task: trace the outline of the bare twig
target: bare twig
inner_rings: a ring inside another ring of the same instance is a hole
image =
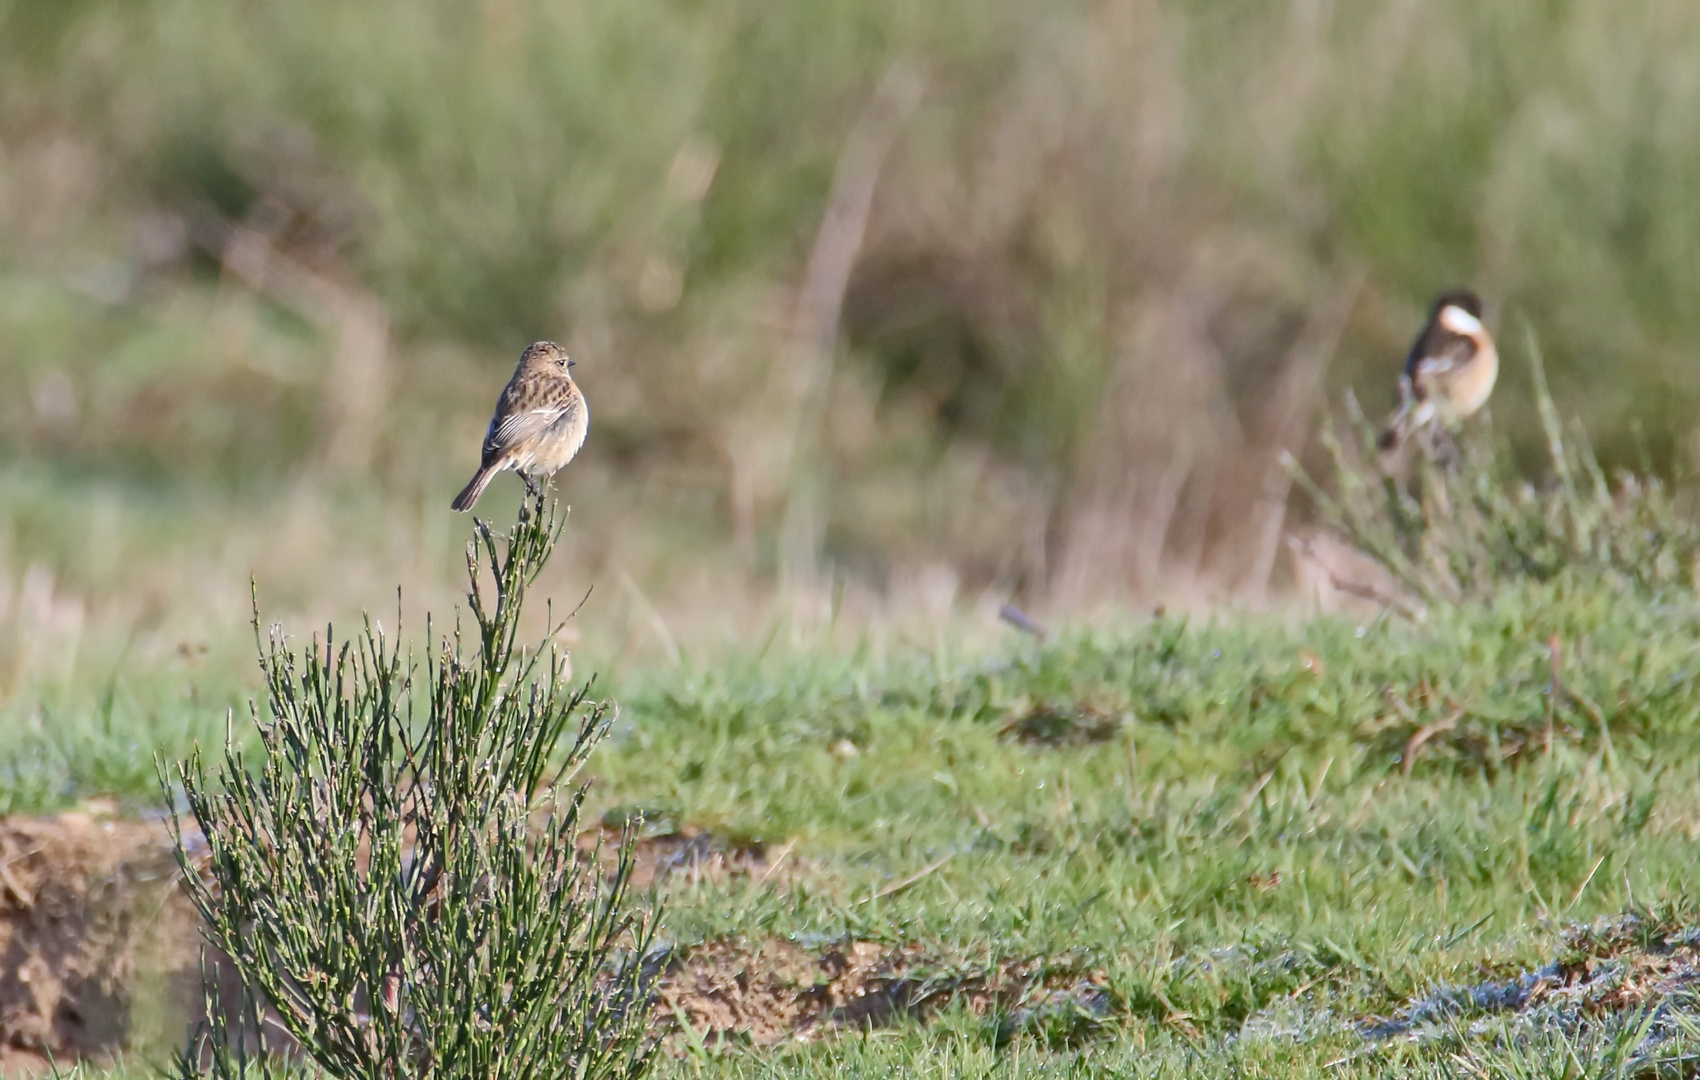
[[[1049,635],[1045,627],[1034,620],[1012,603],[1005,603],[999,609],[999,618],[1010,625],[1043,641],[1047,639]]]
[[[22,885],[11,871],[12,863],[36,854],[37,850],[33,848],[28,851],[4,860],[0,860],[0,882],[13,896],[20,908],[27,911],[34,906],[35,900],[33,894]]]
[[[640,612],[668,656],[670,662],[677,666],[682,660],[683,654],[675,636],[662,615],[629,572],[622,567],[616,570],[619,581],[633,604]]]
[[[885,886],[861,902],[863,904],[888,897],[909,888],[923,880],[938,870],[953,858],[955,853],[951,852],[935,860],[910,876]]]
[[[1252,501],[1249,537],[1252,544],[1250,568],[1244,583],[1254,591],[1266,592],[1280,542],[1293,478],[1284,464],[1284,456],[1297,456],[1307,438],[1310,419],[1321,396],[1323,381],[1366,276],[1359,269],[1345,285],[1334,291],[1332,302],[1316,315],[1295,347],[1293,357],[1284,369],[1262,424],[1267,455],[1260,485],[1260,497]]]
[[[1274,770],[1265,772],[1241,800],[1235,811],[1216,828],[1211,835],[1212,839],[1220,836],[1246,813],[1274,776]]]
[[[1424,726],[1416,731],[1406,743],[1402,757],[1402,773],[1406,776],[1411,775],[1416,758],[1423,746],[1436,735],[1452,730],[1462,716],[1462,708],[1457,708],[1444,719]]]
[[[1330,585],[1337,590],[1378,604],[1414,622],[1423,622],[1427,613],[1419,606],[1415,606],[1398,597],[1384,593],[1371,586],[1340,577],[1331,570],[1308,539],[1289,534],[1288,543],[1296,550],[1308,558],[1326,574]]]
[[[755,881],[757,885],[765,884],[785,861],[797,844],[797,837],[792,837],[785,842]]]

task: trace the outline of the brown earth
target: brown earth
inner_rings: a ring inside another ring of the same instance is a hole
[[[0,820],[0,1075],[43,1074],[50,1060],[64,1064],[144,1048],[156,1058],[177,1045],[200,1008],[198,927],[180,889],[165,825],[115,820],[104,807],[52,818]],[[948,1002],[999,1020],[1000,1028],[1038,1031],[1042,1037],[1070,1039],[1092,1032],[1110,1007],[1104,974],[1066,961],[1037,963],[944,956],[920,943],[717,939],[653,954],[657,1030],[677,1053],[696,1043],[770,1044],[927,1016]],[[1371,1042],[1415,1037],[1438,1017],[1497,1009],[1574,1023],[1668,1000],[1688,1002],[1700,978],[1700,931],[1629,914],[1616,922],[1574,929],[1566,938],[1566,958],[1505,982],[1437,992],[1387,1017],[1363,1020],[1355,1027]],[[770,853],[759,844],[729,844],[702,830],[683,829],[639,842],[635,880],[639,888],[746,877],[766,887],[783,888],[812,869],[792,857],[789,843]],[[588,850],[609,835],[591,833],[583,841]]]
[[[161,931],[173,925],[175,868],[167,835],[162,826],[102,819],[95,814],[77,813],[50,819],[8,819],[0,822],[0,1071],[15,1073],[40,1069],[49,1055],[61,1061],[113,1053],[123,1048],[132,1028],[136,989],[161,959],[155,952]]]
[[[664,883],[718,881],[751,876],[780,885],[799,867],[798,860],[791,856],[792,845],[785,844],[770,852],[767,844],[760,842],[729,843],[706,831],[693,827],[685,827],[663,834],[645,837],[637,841],[631,887],[640,892]],[[588,830],[579,840],[582,849],[596,849],[603,864],[612,870],[621,837],[617,829]]]
[[[50,818],[0,820],[0,1075],[40,1074],[49,1063],[103,1057],[134,1047],[139,1002],[146,1001],[156,1036],[173,1045],[200,1008],[200,937],[177,878],[168,829],[163,824],[116,820],[107,807]],[[669,1016],[685,1016],[703,1032],[764,1042],[837,1023],[874,1023],[902,1008],[920,1005],[939,989],[926,990],[909,974],[916,966],[916,953],[855,943],[811,951],[785,942],[743,950],[720,942],[674,952],[662,965],[656,986]],[[801,866],[787,843],[770,852],[763,844],[729,844],[702,830],[687,828],[638,841],[633,884],[638,888],[749,876],[780,889]],[[582,844],[610,862],[617,835],[591,831]]]
[[[715,940],[688,949],[665,966],[657,986],[658,1020],[680,1049],[692,1042],[770,1044],[792,1039],[807,1040],[840,1030],[881,1027],[906,1017],[923,1017],[947,1004],[955,1003],[978,1015],[1002,1014],[1017,1022],[1055,1008],[1091,1024],[1107,1005],[1104,974],[1064,965],[1042,966],[1011,961],[996,963],[947,962],[918,942],[893,945],[851,940],[810,947],[791,941],[770,939],[754,942]]]

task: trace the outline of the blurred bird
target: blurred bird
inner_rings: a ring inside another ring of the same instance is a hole
[[[1397,449],[1410,434],[1438,420],[1452,424],[1478,411],[1486,402],[1494,387],[1498,366],[1497,348],[1482,322],[1482,301],[1471,291],[1459,290],[1442,293],[1434,302],[1428,320],[1412,346],[1401,383],[1402,403],[1380,438],[1380,449],[1389,453]]]
[[[550,476],[567,464],[581,448],[588,432],[589,416],[584,396],[568,372],[576,364],[559,345],[545,340],[524,349],[514,373],[499,398],[483,443],[481,467],[451,505],[456,512],[470,510],[496,474],[509,469],[517,471],[532,495],[539,491],[534,475]]]

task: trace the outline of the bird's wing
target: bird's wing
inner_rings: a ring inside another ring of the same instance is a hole
[[[1434,336],[1437,340],[1430,341],[1420,355],[1412,358],[1410,374],[1413,384],[1419,384],[1426,379],[1444,375],[1463,366],[1475,357],[1479,350],[1476,342],[1468,336],[1443,332]]]
[[[483,451],[486,461],[535,437],[565,415],[570,409],[570,404],[557,404],[500,415],[493,419],[485,439]]]
[[[583,398],[572,381],[564,379],[515,379],[505,388],[486,435],[483,451],[486,465],[503,453],[537,436],[547,428],[583,406]]]

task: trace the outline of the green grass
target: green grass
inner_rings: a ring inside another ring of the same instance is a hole
[[[920,941],[940,964],[966,968],[1035,957],[1105,973],[1110,1007],[1081,1046],[1049,1050],[1031,1033],[1001,1044],[994,1021],[957,1013],[819,1047],[724,1051],[662,1064],[685,1074],[799,1076],[926,1067],[939,1077],[1081,1065],[1147,1075],[1286,1075],[1365,1048],[1346,1022],[1390,1013],[1433,989],[1536,969],[1560,953],[1559,929],[1641,904],[1686,912],[1700,859],[1700,605],[1691,596],[1647,597],[1567,575],[1554,583],[1509,586],[1487,605],[1437,609],[1426,622],[1166,617],[1115,632],[1073,632],[1045,645],[1021,636],[983,654],[913,648],[886,655],[787,655],[634,674],[615,689],[622,710],[613,737],[592,762],[594,805],[616,815],[643,808],[656,829],[693,825],[726,839],[790,843],[800,865],[782,886],[740,878],[671,887],[664,933],[682,945],[715,937]],[[190,739],[222,737],[222,709],[161,700],[120,676],[91,713],[41,706],[42,724],[0,745],[13,810],[64,801],[56,782],[145,801],[153,745],[180,754]],[[1368,1076],[1460,1050],[1384,1049],[1350,1065]],[[1303,1040],[1236,1038],[1248,1022],[1312,1032]],[[1407,769],[1402,754],[1413,733],[1451,717],[1452,727],[1432,733]],[[949,861],[895,896],[874,894],[948,855]],[[1014,722],[1037,714],[1050,741],[1021,740]]]
[[[631,672],[598,690],[621,702],[614,734],[591,762],[593,808],[615,820],[641,809],[655,832],[688,825],[729,841],[789,845],[795,866],[770,882],[737,877],[670,884],[664,934],[680,948],[711,939],[919,943],[941,972],[973,972],[1017,960],[1101,973],[1102,1014],[1041,1018],[1024,1026],[954,1008],[872,1033],[769,1049],[716,1044],[661,1061],[662,1076],[1013,1075],[1083,1069],[1082,1075],[1457,1075],[1547,1075],[1567,1061],[1584,1075],[1612,1075],[1628,1029],[1532,1030],[1493,1013],[1433,1023],[1420,1041],[1365,1042],[1354,1024],[1391,1015],[1441,988],[1514,978],[1566,954],[1563,928],[1634,909],[1693,926],[1700,834],[1700,606],[1689,593],[1649,594],[1589,574],[1564,572],[1551,582],[1511,582],[1481,603],[1435,606],[1426,620],[1168,616],[1114,630],[1071,631],[1045,643],[1013,634],[993,649],[899,647],[838,655],[784,652]],[[170,680],[121,661],[90,707],[67,688],[0,744],[10,810],[38,809],[105,792],[145,806],[154,746],[179,755],[193,738],[222,738],[223,700],[239,698],[243,681],[223,658],[199,674],[200,700],[173,697]],[[889,897],[879,892],[932,866],[931,871]]]
[[[1426,621],[1164,617],[1112,631],[1073,631],[1047,643],[1013,635],[998,648],[780,655],[634,672],[606,691],[622,703],[614,734],[591,762],[594,809],[616,819],[641,808],[654,831],[692,825],[725,840],[790,844],[795,866],[769,882],[740,876],[669,885],[664,935],[681,948],[710,939],[919,943],[939,972],[974,972],[1012,959],[1100,973],[1102,1013],[1045,1015],[1024,1025],[955,1008],[867,1034],[767,1049],[716,1043],[660,1061],[662,1076],[1087,1075],[1189,1076],[1612,1075],[1638,1045],[1632,1011],[1580,1029],[1519,1027],[1515,1015],[1482,1013],[1435,1021],[1415,1040],[1365,1041],[1355,1026],[1451,987],[1515,978],[1585,947],[1562,939],[1565,927],[1634,910],[1677,927],[1692,926],[1700,831],[1700,606],[1690,594],[1648,595],[1578,574],[1510,585],[1482,604],[1436,607]],[[92,721],[42,726],[31,741],[0,746],[8,776],[75,776],[85,789],[140,793],[142,740],[181,752],[190,736],[208,737],[212,709],[156,704],[120,676]],[[937,866],[889,897],[880,890]],[[1404,752],[1419,731],[1428,731],[1413,761]]]
[[[1033,957],[1105,973],[1110,1008],[1079,1046],[1053,1050],[1033,1031],[1004,1043],[994,1021],[960,1013],[812,1048],[723,1050],[662,1063],[662,1075],[889,1075],[895,1068],[944,1077],[1081,1067],[1090,1075],[1341,1075],[1322,1064],[1367,1049],[1349,1022],[1390,1014],[1441,985],[1463,985],[1537,969],[1561,952],[1560,928],[1645,904],[1685,914],[1700,862],[1699,606],[1690,599],[1658,601],[1567,580],[1509,590],[1488,607],[1439,611],[1428,623],[1161,619],[1120,633],[1076,634],[1043,646],[1021,638],[986,656],[794,657],[630,680],[615,736],[592,763],[597,804],[618,814],[642,807],[659,828],[690,824],[729,838],[790,842],[801,865],[785,888],[741,878],[671,888],[664,933],[683,945],[713,937],[921,941],[939,964],[964,968]],[[1120,720],[1109,740],[1083,745],[1020,742],[1006,725],[1038,708]],[[1393,1045],[1355,1059],[1342,1075],[1392,1075],[1484,1051],[1486,1035],[1430,1046]],[[1407,773],[1401,752],[1415,731],[1455,714],[1454,727],[1429,737]],[[892,897],[875,893],[948,855],[935,871]],[[1540,1062],[1564,1048],[1518,1041],[1515,1054]],[[1576,1054],[1607,1054],[1584,1032]],[[1244,1035],[1289,1027],[1305,1038]],[[1563,645],[1556,684],[1550,642]]]
[[[961,1011],[828,1045],[668,1059],[663,1073],[796,1076],[1088,1071],[1167,1075],[1609,1075],[1624,1062],[1611,1032],[1477,1034],[1323,1065],[1364,1048],[1333,1021],[1388,1012],[1434,988],[1537,967],[1558,953],[1564,924],[1648,904],[1686,912],[1700,835],[1695,606],[1687,562],[1649,563],[1636,586],[1570,571],[1569,518],[1525,498],[1527,527],[1488,554],[1558,551],[1544,583],[1488,581],[1465,607],[1434,603],[1425,623],[1243,615],[933,649],[874,635],[859,653],[757,647],[787,630],[776,585],[787,508],[818,496],[823,530],[813,553],[851,631],[900,619],[910,582],[948,566],[968,598],[1011,594],[1068,604],[1061,567],[1114,564],[1082,599],[1195,595],[1236,543],[1235,471],[1274,465],[1262,405],[1347,283],[1360,282],[1325,380],[1379,404],[1432,291],[1467,280],[1501,305],[1500,465],[1541,458],[1532,341],[1544,342],[1563,415],[1583,414],[1607,462],[1680,477],[1694,413],[1700,84],[1685,77],[1700,38],[1691,0],[1311,4],[961,2],[762,5],[733,0],[246,5],[0,1],[0,373],[14,388],[0,410],[0,812],[32,814],[111,794],[130,811],[153,807],[152,751],[218,740],[257,682],[244,620],[249,577],[296,635],[388,607],[399,582],[412,612],[445,610],[459,592],[461,526],[442,506],[468,472],[494,391],[525,340],[558,336],[582,352],[597,429],[563,486],[579,511],[546,591],[572,604],[594,583],[577,660],[624,709],[618,735],[595,759],[598,806],[793,847],[802,869],[778,882],[673,886],[668,931],[683,944],[726,934],[921,941],[947,966],[1054,957],[1104,969],[1112,1007],[1081,1045],[1059,1050]],[[785,461],[791,431],[812,427],[787,392],[790,310],[848,132],[884,72],[900,58],[927,68],[928,93],[888,159],[845,304],[824,430]],[[325,461],[338,430],[337,331],[312,304],[226,271],[189,226],[211,212],[264,235],[280,255],[388,317],[366,461]],[[1581,484],[1615,541],[1593,563],[1688,551],[1636,516],[1692,494],[1625,502]],[[1094,506],[1141,523],[1105,558],[1076,534]],[[1250,1017],[1315,1026],[1315,1040],[1236,1038]],[[715,652],[700,624],[734,628],[739,644]],[[1181,482],[1174,507],[1135,496]],[[874,895],[949,856],[910,888]]]
[[[713,890],[674,901],[669,926],[681,938],[723,933],[931,938],[947,949],[1046,954],[1082,948],[1107,964],[1127,1001],[1152,1001],[1155,988],[1217,1035],[1313,976],[1374,1008],[1493,953],[1505,962],[1538,957],[1551,940],[1535,923],[1619,910],[1632,899],[1678,895],[1692,879],[1700,786],[1695,760],[1696,607],[1633,603],[1559,588],[1517,594],[1480,613],[1359,628],[1329,619],[1297,627],[1159,622],[1127,635],[1080,637],[973,662],[939,656],[803,665],[778,673],[662,679],[626,694],[623,729],[594,765],[604,799],[635,800],[678,821],[777,843],[793,837],[812,867],[799,892]],[[1111,741],[1084,747],[1030,747],[999,737],[1002,721],[1036,701],[1125,709],[1128,720]],[[1200,972],[1195,961],[1224,946],[1300,958],[1291,971]],[[1400,754],[1412,733],[1458,708],[1456,728],[1431,738],[1406,776]],[[952,861],[896,899],[867,901],[868,894],[949,852]],[[1549,639],[1568,643],[1550,753],[1543,745],[1552,683]],[[1477,928],[1444,950],[1435,945],[1465,925]],[[1279,872],[1272,890],[1247,880]]]

